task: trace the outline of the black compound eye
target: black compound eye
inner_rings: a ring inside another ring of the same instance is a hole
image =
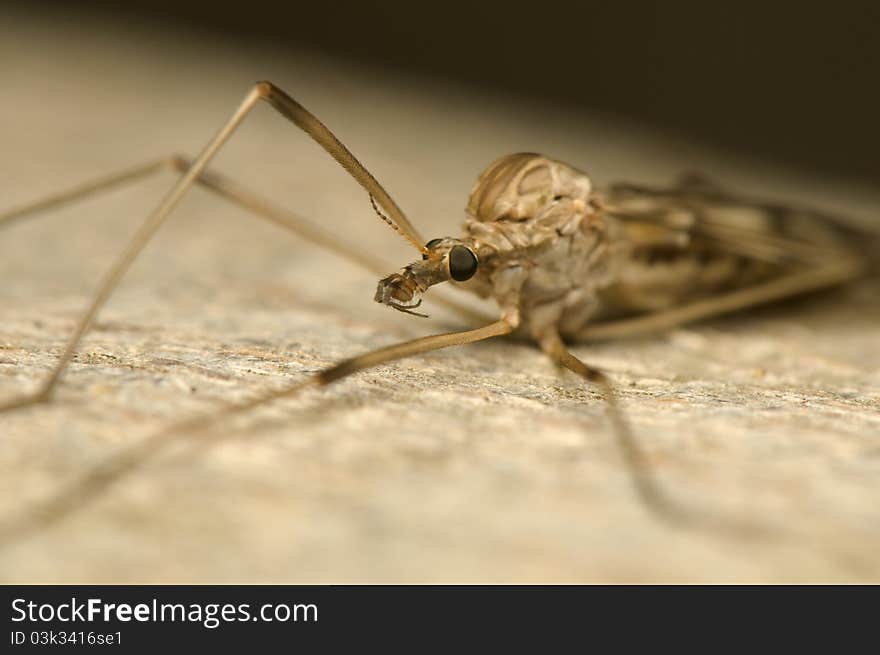
[[[460,245],[456,245],[449,251],[449,269],[452,279],[456,281],[464,281],[469,279],[477,272],[478,262],[476,256],[469,248]]]

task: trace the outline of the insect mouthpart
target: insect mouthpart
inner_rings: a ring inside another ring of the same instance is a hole
[[[405,313],[421,317],[428,318],[426,314],[419,313],[411,310],[420,306],[422,301],[420,296],[426,289],[420,287],[408,266],[400,273],[395,273],[379,281],[374,300]]]

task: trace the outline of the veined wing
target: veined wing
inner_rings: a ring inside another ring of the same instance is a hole
[[[692,175],[673,187],[655,188],[626,184],[611,185],[603,194],[606,216],[625,253],[615,282],[602,296],[610,319],[642,314],[631,322],[667,324],[646,315],[667,312],[679,317],[670,325],[718,314],[845,282],[863,273],[869,262],[861,247],[865,239],[841,221],[820,212],[735,195]],[[604,328],[600,325],[588,327],[585,336],[597,336]]]

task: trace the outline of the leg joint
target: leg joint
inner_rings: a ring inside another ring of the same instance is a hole
[[[255,90],[261,98],[268,98],[275,94],[278,88],[273,83],[266,81],[258,81],[254,88]]]

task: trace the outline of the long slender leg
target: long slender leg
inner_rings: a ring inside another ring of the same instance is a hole
[[[419,251],[424,251],[424,242],[386,191],[341,142],[315,117],[281,90],[268,82],[260,82],[252,88],[227,122],[209,142],[187,171],[172,188],[153,213],[147,218],[102,280],[94,297],[77,324],[61,356],[44,384],[34,394],[15,399],[0,406],[0,412],[23,407],[48,400],[63,372],[72,358],[82,338],[91,326],[99,312],[132,264],[220,149],[228,140],[253,108],[262,100],[267,102],[280,113],[302,129],[329,153],[382,207],[390,217],[381,216],[384,220],[413,244]]]
[[[746,538],[762,538],[770,535],[771,529],[748,519],[723,515],[681,505],[668,497],[654,475],[648,458],[640,447],[621,411],[613,385],[604,373],[589,366],[570,353],[557,333],[550,333],[539,342],[543,350],[562,366],[578,375],[588,382],[598,386],[607,404],[608,414],[619,449],[629,472],[638,496],[652,514],[667,523],[680,528],[706,530]]]
[[[101,177],[49,195],[32,202],[27,203],[0,212],[0,227],[5,227],[15,222],[36,214],[54,209],[97,193],[147,177],[163,169],[175,167],[175,157],[167,157],[154,160],[129,168],[113,174]]]
[[[0,542],[22,538],[35,530],[48,526],[83,506],[128,472],[162,451],[167,445],[180,439],[182,434],[204,437],[206,429],[215,425],[221,419],[240,414],[283,398],[291,397],[305,388],[325,386],[360,371],[392,361],[438,349],[467,344],[509,334],[515,326],[503,319],[477,329],[429,336],[375,350],[343,361],[304,380],[235,405],[228,405],[209,415],[189,419],[149,436],[103,461],[83,476],[42,503],[24,509],[20,514],[0,523]]]
[[[618,405],[617,397],[612,384],[604,373],[587,365],[570,353],[557,333],[553,332],[540,341],[541,348],[552,358],[562,366],[580,376],[585,380],[599,387],[608,407],[608,415],[622,455],[632,475],[636,490],[643,501],[648,507],[664,516],[674,516],[676,511],[666,498],[653,476],[646,457],[638,445]]]
[[[861,261],[837,260],[800,273],[791,274],[771,281],[740,289],[671,309],[637,317],[589,325],[576,335],[576,341],[589,341],[639,336],[728,313],[840,284],[858,277],[865,268]]]

